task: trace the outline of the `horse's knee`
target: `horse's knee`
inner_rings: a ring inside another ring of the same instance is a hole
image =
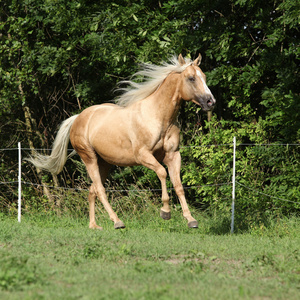
[[[91,185],[89,189],[89,193],[88,198],[89,202],[94,202],[96,198],[96,191],[93,185]]]
[[[156,172],[156,173],[160,180],[166,180],[167,176],[167,172],[164,167],[161,166]]]

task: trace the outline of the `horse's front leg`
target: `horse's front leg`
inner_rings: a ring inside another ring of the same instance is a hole
[[[169,194],[168,196],[166,181],[167,173],[165,169],[156,159],[153,155],[153,154],[148,151],[144,150],[145,151],[140,151],[138,155],[138,159],[139,163],[152,170],[155,171],[155,172],[160,180],[162,189],[162,199],[163,207],[161,208],[160,215],[163,219],[168,220],[171,218],[170,208],[169,203]]]
[[[198,222],[192,217],[186,201],[184,190],[182,185],[180,176],[181,160],[181,156],[178,150],[174,152],[170,152],[166,153],[165,157],[163,162],[167,165],[169,172],[170,177],[175,190],[180,202],[183,212],[183,216],[187,219],[189,228],[198,228]]]

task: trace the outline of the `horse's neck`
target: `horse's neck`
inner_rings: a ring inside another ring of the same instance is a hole
[[[160,119],[164,126],[168,126],[176,121],[179,109],[181,104],[181,100],[179,92],[179,87],[178,85],[180,78],[179,74],[170,74],[161,85],[149,98],[148,105],[151,105],[151,109],[154,114],[156,118]]]

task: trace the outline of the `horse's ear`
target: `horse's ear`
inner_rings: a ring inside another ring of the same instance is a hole
[[[199,66],[201,62],[202,58],[201,54],[199,53],[198,57],[194,60],[193,65],[197,65],[196,66],[198,65]]]
[[[185,65],[186,63],[181,53],[178,58],[178,61],[180,65]]]

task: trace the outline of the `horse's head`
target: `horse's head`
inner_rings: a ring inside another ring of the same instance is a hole
[[[188,101],[192,101],[197,104],[201,106],[205,111],[209,111],[213,109],[216,103],[216,101],[210,90],[206,84],[206,76],[199,67],[201,60],[201,55],[199,54],[198,58],[193,61],[181,74],[181,79],[182,77],[181,83],[180,92],[182,99]],[[186,63],[184,59],[180,53],[178,60],[181,65],[185,65]]]

